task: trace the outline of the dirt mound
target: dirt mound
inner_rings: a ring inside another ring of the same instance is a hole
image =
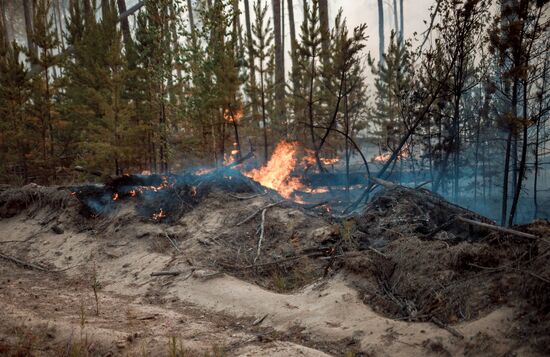
[[[433,193],[400,187],[395,187],[378,192],[363,214],[348,222],[351,239],[360,250],[368,250],[365,254],[344,260],[342,266],[356,275],[355,285],[362,293],[363,300],[377,311],[392,317],[412,321],[432,321],[445,326],[479,318],[501,306],[518,306],[522,312],[517,317],[521,322],[521,328],[513,332],[517,338],[529,338],[547,353],[550,340],[550,326],[547,322],[550,310],[548,289],[550,284],[550,244],[544,237],[550,237],[550,222],[541,222],[514,228],[542,237],[537,239],[529,239],[470,225],[457,218],[462,217],[484,222],[490,221],[460,207],[452,205]]]
[[[143,181],[129,181],[125,178],[102,185],[73,188],[49,188],[30,186],[18,189],[3,189],[0,193],[0,210],[7,235],[0,241],[3,254],[56,271],[86,266],[87,271],[66,270],[73,278],[84,276],[98,267],[98,276],[108,289],[119,294],[136,294],[147,304],[163,305],[177,298],[223,310],[236,306],[259,319],[288,328],[291,317],[300,316],[314,330],[326,336],[337,330],[337,340],[349,338],[354,351],[366,351],[371,337],[358,327],[372,320],[374,325],[385,321],[390,331],[375,329],[378,343],[389,343],[411,330],[409,343],[413,343],[417,353],[478,350],[491,341],[528,341],[527,345],[518,342],[516,347],[534,346],[545,353],[550,342],[550,300],[547,292],[550,279],[550,246],[544,238],[529,239],[470,224],[460,218],[491,224],[489,220],[448,202],[427,191],[395,186],[379,191],[360,215],[342,221],[286,201],[252,186],[239,175],[216,175],[207,180],[190,177],[174,182],[158,176]],[[549,237],[549,222],[536,222],[516,229],[541,237]],[[491,321],[509,319],[502,334],[475,325],[484,320]],[[467,343],[451,348],[466,331],[474,331]],[[441,331],[440,326],[450,331],[453,340],[434,339]],[[296,342],[332,353],[332,349],[302,340]],[[369,306],[384,317],[364,315]],[[422,333],[434,324],[438,326],[425,339]],[[503,314],[503,307],[515,312],[513,317]],[[154,215],[162,208],[165,215],[158,220]],[[404,345],[392,345],[393,351],[401,351]],[[419,323],[415,325],[401,324],[401,320]],[[454,328],[467,323],[474,327]],[[151,273],[163,273],[160,277],[151,277]],[[332,316],[329,321],[319,320],[325,316]],[[96,203],[101,210],[94,211]]]

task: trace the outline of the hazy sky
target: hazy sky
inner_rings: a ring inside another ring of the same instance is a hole
[[[374,57],[378,57],[378,13],[377,0],[328,0],[329,6],[329,13],[331,25],[339,8],[343,8],[343,14],[347,18],[350,29],[362,23],[366,23],[368,27],[367,30],[369,37],[367,44],[367,51],[370,51]],[[427,28],[423,21],[429,19],[429,9],[435,0],[404,0],[404,19],[405,37],[408,38],[412,37],[414,32],[421,33]],[[391,31],[394,27],[393,14],[393,0],[385,0],[384,14],[385,22],[386,38],[388,39]],[[302,16],[302,0],[294,0],[294,4],[296,15],[301,22]],[[298,19],[296,19],[297,25],[299,25]],[[399,0],[396,1],[399,7]]]

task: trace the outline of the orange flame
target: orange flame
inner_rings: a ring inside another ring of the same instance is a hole
[[[392,153],[382,153],[382,154],[374,156],[372,159],[372,161],[380,163],[384,163],[390,159],[392,155]],[[405,159],[409,157],[409,151],[406,147],[398,154],[397,159],[398,161],[401,160]]]
[[[297,151],[298,143],[282,141],[276,146],[271,158],[266,165],[260,168],[245,173],[243,174],[264,186],[277,191],[284,198],[289,199],[293,195],[294,191],[303,189],[304,186],[299,179],[291,176],[298,162],[298,153]]]
[[[112,197],[113,202],[114,201],[118,200],[119,196],[119,195],[118,193],[114,193]]]

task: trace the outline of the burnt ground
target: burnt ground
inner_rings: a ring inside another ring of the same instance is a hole
[[[446,202],[429,192],[396,187],[379,191],[364,211],[346,219],[329,218],[323,209],[307,210],[268,194],[257,193],[256,187],[212,185],[198,192],[185,188],[191,204],[184,207],[176,201],[164,206],[166,199],[182,192],[166,191],[152,200],[123,194],[106,213],[83,211],[83,204],[66,188],[25,187],[18,189],[5,188],[0,194],[0,252],[5,258],[0,260],[0,307],[5,318],[0,327],[0,353],[8,355],[76,355],[169,355],[296,355],[427,355],[547,355],[550,333],[548,287],[550,276],[548,260],[550,226],[547,221],[516,228],[544,238],[528,239],[471,226],[455,219],[459,216],[485,222],[484,218]],[[167,207],[167,218],[157,220],[148,215],[162,207]],[[151,277],[151,273],[165,271],[179,275]],[[264,207],[263,239],[258,253]],[[112,204],[112,191],[104,200]]]

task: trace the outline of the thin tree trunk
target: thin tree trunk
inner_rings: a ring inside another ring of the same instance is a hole
[[[400,0],[400,28],[399,26],[400,34],[400,42],[402,43],[404,39],[404,4],[403,6],[404,0]]]
[[[394,23],[394,27],[395,33],[397,37],[400,32],[399,27],[398,17],[398,13],[397,0],[393,0],[393,7]]]
[[[379,63],[381,66],[384,62],[385,43],[384,32],[384,17],[383,4],[383,0],[378,0],[378,17],[379,39]]]
[[[33,8],[31,0],[23,0],[24,15],[25,21],[26,37],[28,50],[31,56],[32,57],[36,56],[36,48],[34,44],[33,35]]]
[[[291,41],[291,46],[292,76],[293,93],[294,111],[294,115],[297,115],[298,109],[297,101],[299,89],[299,74],[297,52],[298,44],[296,39],[296,35],[294,15],[293,0],[288,0],[287,7],[288,9],[289,25]]]
[[[10,12],[8,9],[8,6],[12,6],[13,8],[13,4],[9,1],[11,0],[0,0],[0,8],[2,19],[2,24],[4,35],[5,44],[8,45],[13,41],[13,33],[12,33],[10,24],[6,15],[6,14]],[[12,21],[13,23],[13,19],[11,19]]]
[[[503,179],[502,199],[501,216],[501,225],[505,226],[506,222],[506,218],[508,211],[507,206],[508,208],[509,181],[510,159],[511,159],[512,143],[514,134],[513,133],[514,131],[510,124],[508,130],[508,136],[506,142],[505,161]],[[512,96],[512,107],[511,109],[512,113],[516,113],[517,103],[518,79],[514,80]]]
[[[547,80],[549,60],[550,60],[550,55],[547,55],[544,64],[542,76],[542,84],[541,91],[539,99],[539,110],[537,118],[536,131],[534,158],[535,159],[534,168],[533,198],[534,210],[534,219],[538,218],[538,212],[539,208],[538,203],[538,187],[539,165],[539,153],[540,139],[541,125],[543,113],[543,105],[545,97],[546,91]]]
[[[330,38],[329,25],[328,4],[328,0],[319,0],[319,17],[320,25],[322,53],[321,54],[322,64],[327,66],[330,53]]]
[[[187,0],[188,20],[189,18],[190,28],[191,31],[194,35],[195,30],[195,26],[193,10],[192,2],[191,0]]]
[[[282,44],[281,14],[281,0],[273,0],[274,39],[275,49],[275,120],[277,124],[281,123],[284,117],[285,84],[284,61],[284,56]]]
[[[263,128],[264,150],[264,163],[268,163],[268,143],[267,132],[266,109],[265,95],[264,78],[264,65],[263,60],[260,59],[260,70],[261,100],[262,120]]]
[[[133,48],[133,42],[130,29],[128,18],[122,18],[120,23],[123,36],[124,43],[127,56],[130,56]],[[125,13],[127,11],[126,2],[125,0],[117,0],[119,14]]]
[[[248,62],[249,74],[250,95],[251,95],[252,118],[254,122],[257,119],[259,110],[256,95],[257,97],[257,87],[256,80],[255,65],[253,43],[250,15],[249,0],[244,0],[246,33],[247,41]]]
[[[525,176],[526,170],[526,161],[528,146],[528,108],[527,89],[528,85],[527,80],[524,80],[523,87],[523,94],[524,98],[523,103],[523,118],[522,122],[523,134],[522,150],[521,159],[520,159],[518,176],[513,198],[510,214],[508,224],[510,226],[514,225],[513,224],[522,188],[523,180]]]
[[[61,6],[60,4],[60,0],[55,0],[54,11],[56,15],[57,21],[59,28],[58,27],[59,33],[59,37],[61,45],[62,50],[64,51],[65,49],[65,41],[63,27],[64,29],[64,16],[62,16]]]

